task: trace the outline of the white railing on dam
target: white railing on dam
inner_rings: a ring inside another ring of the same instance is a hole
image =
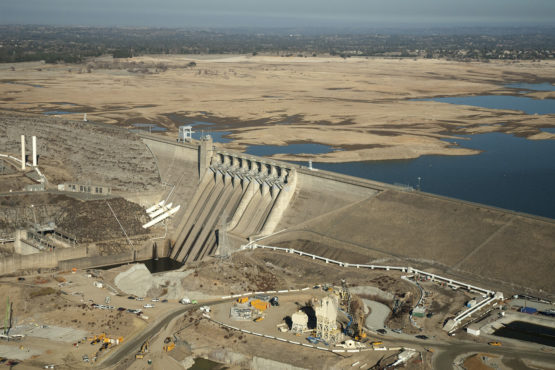
[[[365,268],[373,270],[376,269],[390,271],[390,270],[416,274],[424,276],[433,281],[445,282],[451,286],[459,288],[460,287],[472,291],[478,292],[485,296],[491,296],[495,294],[494,291],[456,280],[410,267],[380,265],[368,264],[359,264],[343,262],[301,251],[290,248],[277,247],[273,246],[268,246],[255,243],[250,243],[245,245],[241,246],[241,250],[253,249],[267,249],[275,251],[282,251],[288,253],[296,254],[309,257],[315,260],[320,260],[326,263],[332,263],[342,267]]]
[[[428,278],[432,281],[437,281],[446,283],[452,287],[462,288],[482,294],[486,299],[474,306],[465,310],[454,318],[452,327],[448,331],[453,332],[464,319],[478,312],[483,308],[495,303],[498,299],[503,299],[503,293],[497,292],[470,284],[417,269],[415,269],[409,266],[405,267],[367,264],[358,264],[343,262],[293,249],[287,248],[263,245],[252,242],[248,244],[241,246],[241,250],[267,249],[269,250],[278,251],[310,257],[314,260],[320,260],[326,263],[332,263],[342,267],[364,268],[390,271],[390,270],[416,274]]]

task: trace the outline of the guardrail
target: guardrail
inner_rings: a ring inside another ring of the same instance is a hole
[[[365,268],[373,270],[377,269],[389,271],[391,270],[417,274],[429,278],[433,281],[438,281],[446,283],[452,287],[465,288],[470,291],[478,292],[485,296],[496,294],[494,291],[456,280],[410,267],[380,265],[366,264],[358,264],[343,262],[301,251],[290,248],[277,247],[273,246],[268,246],[255,243],[250,243],[245,245],[241,246],[241,250],[253,249],[267,249],[275,251],[282,251],[287,253],[296,254],[309,257],[315,260],[320,260],[326,263],[332,263],[342,267]]]
[[[372,270],[379,269],[388,271],[393,270],[421,275],[426,277],[433,281],[443,282],[454,288],[464,288],[470,291],[481,293],[486,298],[477,305],[466,310],[453,319],[454,325],[448,332],[454,331],[463,320],[476,312],[500,299],[503,299],[503,294],[500,292],[495,292],[491,290],[479,287],[456,280],[410,267],[390,266],[380,265],[355,264],[338,261],[324,257],[289,248],[278,247],[262,245],[252,242],[251,243],[241,246],[241,250],[267,249],[269,250],[278,251],[310,257],[314,260],[320,260],[326,263],[331,263],[336,264],[342,267],[367,268]]]

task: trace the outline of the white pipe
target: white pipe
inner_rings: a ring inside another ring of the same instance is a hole
[[[171,208],[173,204],[173,203],[170,202],[170,203],[153,212],[152,212],[149,214],[150,218],[154,218],[165,212]]]
[[[36,136],[32,136],[32,161],[33,167],[36,167],[37,165],[37,158],[36,141]]]
[[[156,204],[152,206],[147,209],[146,210],[147,213],[150,213],[156,210],[164,205],[165,201],[166,200],[162,200],[162,201],[157,204]]]
[[[147,223],[141,226],[145,229],[146,229],[156,224],[174,214],[180,209],[180,205],[178,205],[178,206],[168,211],[154,219]]]
[[[25,135],[21,135],[21,154],[22,160],[21,158],[22,163],[21,168],[23,170],[25,170]]]

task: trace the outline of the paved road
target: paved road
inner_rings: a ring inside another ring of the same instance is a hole
[[[394,335],[370,335],[369,338],[388,341],[389,346],[403,346],[411,348],[420,347],[432,347],[438,351],[433,358],[433,369],[452,369],[455,358],[461,354],[473,352],[484,352],[525,359],[533,359],[550,363],[555,363],[555,353],[551,353],[543,352],[539,349],[535,350],[531,348],[523,348],[516,345],[506,345],[502,347],[493,347],[483,343],[467,342],[449,338],[448,341],[439,341],[432,338],[429,340],[423,340],[417,339],[407,334],[398,334]],[[119,346],[107,356],[95,364],[99,367],[109,367],[114,365],[137,352],[144,341],[156,335],[162,328],[170,323],[176,317],[190,310],[195,310],[204,305],[211,305],[233,300],[235,299],[219,299],[211,301],[177,308],[169,312],[157,322],[150,327],[148,327],[140,334]]]
[[[497,354],[515,358],[528,359],[532,359],[549,363],[555,363],[555,353],[548,353],[532,347],[523,348],[512,344],[505,344],[501,347],[492,347],[485,343],[477,343],[458,340],[454,338],[450,338],[445,341],[436,340],[432,338],[428,340],[421,340],[407,334],[402,334],[398,335],[391,335],[379,336],[371,335],[370,337],[380,340],[387,341],[388,346],[392,347],[398,345],[410,348],[423,347],[431,347],[438,351],[433,358],[433,369],[453,369],[453,363],[456,357],[463,354],[472,352],[489,353]]]
[[[531,359],[553,364],[555,361],[555,354],[543,352],[538,350],[533,350],[511,347],[493,347],[482,344],[466,343],[462,342],[458,344],[451,344],[440,349],[442,350],[434,357],[433,364],[433,369],[452,369],[455,358],[462,354],[472,352],[485,352],[494,354],[498,354],[521,359]]]
[[[155,335],[161,330],[163,326],[167,325],[176,317],[188,311],[197,309],[202,306],[207,305],[209,306],[215,304],[225,302],[230,300],[219,299],[217,300],[188,305],[176,309],[167,313],[165,317],[164,317],[141,333],[128,341],[126,341],[121,345],[117,347],[106,357],[97,362],[95,366],[104,367],[102,368],[112,366],[132,354],[135,354],[140,348],[140,347],[145,340],[149,339]]]
[[[181,307],[169,312],[166,316],[152,326],[133,338],[119,346],[106,357],[100,361],[96,363],[96,366],[105,367],[113,366],[114,365],[128,356],[137,352],[144,341],[154,336],[164,326],[176,317],[190,310],[197,309],[201,304],[195,305],[188,305],[184,307]]]

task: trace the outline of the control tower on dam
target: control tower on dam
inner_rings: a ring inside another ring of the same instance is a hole
[[[555,299],[555,284],[551,272],[555,254],[555,220],[505,210],[330,172],[310,169],[293,164],[218,148],[208,141],[197,143],[178,143],[144,133],[141,137],[156,159],[162,181],[168,185],[163,198],[181,205],[168,231],[170,238],[170,256],[181,262],[196,261],[212,255],[225,254],[254,239],[262,244],[292,248],[350,263],[408,263],[416,268],[433,269],[437,272],[500,291],[523,293]]]

